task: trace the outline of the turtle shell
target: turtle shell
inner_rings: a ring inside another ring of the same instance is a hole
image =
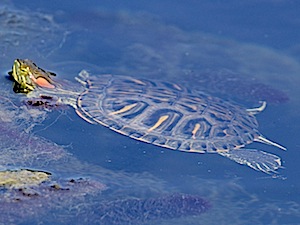
[[[141,141],[172,149],[193,152],[221,152],[240,148],[254,141],[254,139],[260,136],[257,130],[258,124],[256,118],[244,108],[216,97],[209,96],[202,92],[187,89],[179,85],[167,82],[159,81],[154,82],[146,79],[137,79],[125,76],[105,75],[86,77],[84,83],[86,84],[84,92],[79,95],[77,102],[77,113],[83,118],[92,123],[98,123],[108,127],[115,131]]]

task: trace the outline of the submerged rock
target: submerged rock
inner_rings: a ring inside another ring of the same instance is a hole
[[[1,183],[0,190],[1,194],[0,198],[1,208],[1,214],[0,223],[11,224],[27,222],[40,223],[45,223],[44,217],[48,214],[53,211],[53,215],[75,215],[75,212],[67,212],[72,207],[76,207],[76,204],[85,204],[86,196],[90,195],[94,195],[106,189],[105,185],[99,182],[88,179],[79,178],[63,179],[56,179],[50,178],[50,173],[41,171],[37,171],[22,169],[23,170],[7,171],[2,171],[0,175],[1,179]]]
[[[14,170],[0,171],[0,186],[1,188],[10,189],[19,189],[37,186],[44,182],[48,180],[51,174],[43,171],[37,171],[31,170],[24,169],[20,170]]]

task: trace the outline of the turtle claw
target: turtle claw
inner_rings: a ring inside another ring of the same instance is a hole
[[[82,84],[84,86],[88,85],[87,84],[87,83],[86,81],[89,76],[89,74],[86,70],[82,70],[82,72],[81,70],[77,77],[75,77],[75,80]]]

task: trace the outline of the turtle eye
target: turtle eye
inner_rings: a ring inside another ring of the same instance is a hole
[[[48,74],[50,74],[52,76],[56,76],[56,73],[52,72],[49,72],[48,70]]]

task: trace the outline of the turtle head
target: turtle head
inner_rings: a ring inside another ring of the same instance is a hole
[[[12,70],[9,74],[11,75],[15,82],[15,89],[17,89],[19,93],[20,92],[27,93],[33,91],[37,86],[47,88],[55,88],[53,80],[50,78],[56,74],[45,70],[44,70],[36,65],[35,63],[28,59],[16,59],[13,65]]]

